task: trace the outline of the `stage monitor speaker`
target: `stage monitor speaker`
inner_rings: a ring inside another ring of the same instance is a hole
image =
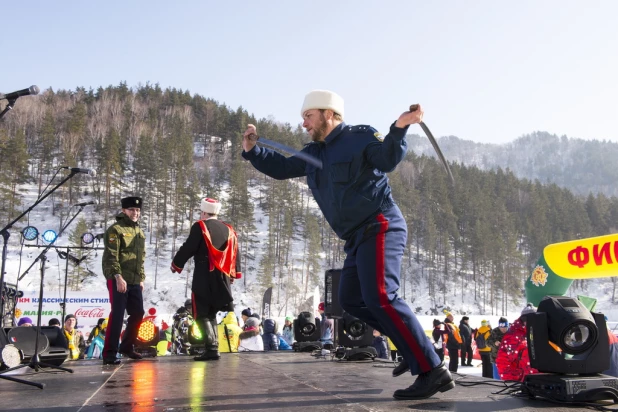
[[[49,341],[49,347],[62,347],[68,349],[68,343],[62,329],[56,326],[41,326],[41,332],[47,337]]]
[[[39,332],[38,353],[39,355],[47,350],[49,346],[49,341],[46,335],[38,331],[38,328],[34,327],[21,327],[14,327],[9,330],[7,336],[8,334],[8,341],[24,353],[24,362],[29,362],[35,352],[36,336]]]
[[[333,319],[337,319],[341,318],[343,314],[343,310],[339,302],[338,289],[339,291],[340,281],[342,270],[340,269],[331,269],[326,271],[325,272],[325,297],[324,301],[325,305],[325,309],[324,309],[326,316]]]
[[[69,357],[68,343],[62,334],[62,330],[55,326],[42,326],[39,338],[39,346],[38,350],[40,362],[50,364],[55,366],[59,366]],[[9,341],[23,353],[23,363],[28,363],[34,354],[34,350],[37,327],[13,327],[8,332]]]

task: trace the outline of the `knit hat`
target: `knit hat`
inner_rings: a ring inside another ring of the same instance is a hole
[[[439,319],[434,319],[433,322],[433,326],[435,327],[440,325],[441,323]]]
[[[253,317],[249,317],[245,322],[245,326],[248,327],[253,327],[257,328],[259,325],[259,320]]]
[[[463,316],[465,317],[462,317],[461,321],[462,319],[462,321],[469,320],[469,317],[467,316]]]
[[[288,321],[293,322],[293,318],[290,316],[286,316],[285,320]]]
[[[526,307],[522,310],[521,315],[522,316],[534,313],[538,310],[536,309],[532,303],[527,303]]]
[[[453,316],[451,312],[446,312],[445,315],[445,317]]]
[[[32,325],[33,323],[32,319],[28,317],[23,317],[19,319],[17,326],[21,326],[25,324],[29,324]]]
[[[487,321],[486,320],[482,320],[481,322],[481,326],[486,326],[487,325]]]
[[[499,327],[501,327],[508,328],[509,324],[508,320],[506,318],[502,317],[499,320],[498,328]]]
[[[250,317],[252,312],[251,313],[251,308],[247,308],[243,310],[242,309],[241,315],[243,315],[249,317]]]
[[[142,198],[140,197],[126,197],[122,199],[121,200],[121,207],[124,209],[133,208],[137,208],[141,209],[142,205]]]
[[[61,326],[60,320],[57,318],[53,318],[49,320],[48,325],[49,326]]]
[[[74,318],[72,319],[76,319],[75,315],[71,314],[67,314],[65,317],[64,322],[65,322],[69,319]]]
[[[321,311],[325,310],[325,304],[324,302],[320,302],[318,306],[318,310],[323,310]]]
[[[214,215],[218,215],[220,211],[221,207],[221,203],[214,199],[208,198],[204,198],[201,202],[201,206],[200,208],[203,212]]]
[[[338,114],[343,118],[344,116],[344,101],[342,97],[332,91],[324,90],[313,90],[306,95],[301,109],[301,117],[304,117],[305,111],[312,109],[329,109]]]

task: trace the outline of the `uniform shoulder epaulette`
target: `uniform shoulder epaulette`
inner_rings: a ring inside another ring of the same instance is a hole
[[[349,131],[355,133],[371,133],[373,134],[377,132],[377,130],[371,126],[367,125],[357,125],[353,126],[348,126]]]
[[[371,126],[367,125],[358,125],[354,126],[348,126],[348,129],[353,133],[363,133],[372,134],[378,141],[383,142],[384,138],[381,133],[379,133],[376,129]]]

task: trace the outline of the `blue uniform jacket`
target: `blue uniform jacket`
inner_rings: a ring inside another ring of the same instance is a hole
[[[382,139],[374,128],[365,125],[351,126],[341,123],[326,137],[325,142],[311,142],[301,150],[321,160],[324,168],[319,169],[294,156],[287,158],[274,150],[256,145],[251,151],[242,153],[243,157],[251,162],[256,169],[273,178],[280,180],[297,177],[306,176],[308,185],[325,218],[338,236],[347,241],[357,229],[381,212],[386,210],[394,204],[386,173],[393,171],[397,165],[405,156],[407,149],[405,138],[407,128],[397,128],[393,123],[388,134]]]

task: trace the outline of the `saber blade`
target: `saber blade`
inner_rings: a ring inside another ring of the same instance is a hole
[[[421,121],[419,124],[425,133],[442,163],[450,179],[452,185],[455,186],[455,181],[449,166],[436,140],[431,132],[424,122]],[[410,106],[410,111],[412,112],[418,110],[418,105],[415,104]]]
[[[302,160],[317,167],[317,168],[322,169],[323,165],[321,160],[313,156],[301,151],[294,149],[282,144],[262,137],[257,137],[257,141],[263,144],[282,151],[297,157]]]

